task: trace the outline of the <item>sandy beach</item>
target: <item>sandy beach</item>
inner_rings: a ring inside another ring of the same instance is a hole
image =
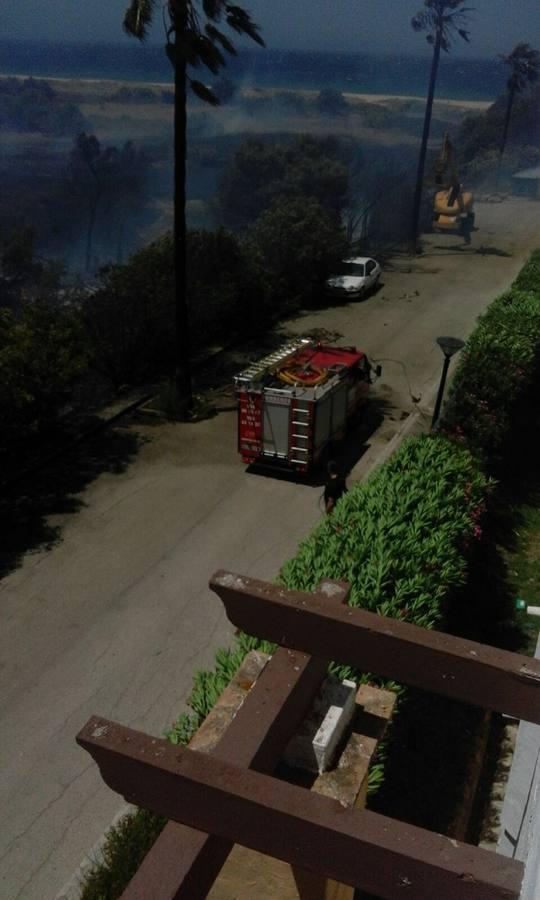
[[[189,119],[197,135],[215,133],[229,136],[235,134],[309,133],[320,136],[344,134],[364,143],[390,147],[400,145],[413,147],[417,142],[425,107],[425,97],[419,96],[344,91],[343,96],[347,104],[345,114],[331,116],[319,112],[317,101],[319,91],[260,87],[240,88],[229,102],[218,107],[201,104],[194,95],[188,95]],[[45,79],[62,100],[77,104],[87,123],[86,129],[95,133],[102,141],[114,143],[128,139],[146,143],[170,139],[174,111],[172,83],[52,77]],[[489,101],[450,99],[434,100],[432,135],[441,135],[450,128],[458,127],[465,116],[484,112],[490,105]],[[17,76],[0,75],[0,79]]]
[[[59,94],[64,94],[72,99],[76,96],[86,98],[87,102],[101,100],[123,88],[135,90],[146,89],[161,97],[162,91],[173,91],[173,82],[143,82],[97,79],[87,79],[59,77],[48,77],[43,79],[52,85]],[[343,91],[343,96],[350,105],[365,103],[388,105],[418,103],[424,103],[426,98],[419,95],[383,94]],[[292,94],[303,97],[307,100],[313,100],[319,92],[315,90],[274,88],[246,88],[239,91],[239,96],[248,98],[265,96],[271,98],[277,95]],[[493,101],[485,100],[472,100],[445,98],[436,98],[434,102],[435,110],[449,108],[481,112],[487,109]],[[23,79],[29,77],[23,73],[9,76],[0,73],[0,79],[15,78]]]

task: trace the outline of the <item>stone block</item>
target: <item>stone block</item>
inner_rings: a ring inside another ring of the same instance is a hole
[[[320,774],[331,766],[338,747],[353,716],[355,709],[356,684],[352,681],[340,682],[331,676],[324,681],[309,713],[287,746],[283,759],[288,766]]]

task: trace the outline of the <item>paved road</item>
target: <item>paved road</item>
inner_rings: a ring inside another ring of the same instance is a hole
[[[0,708],[0,801],[3,811],[0,847],[0,895],[7,900],[46,900],[55,896],[123,803],[104,786],[91,760],[74,743],[74,735],[93,712],[159,735],[183,708],[195,669],[210,666],[216,647],[229,641],[230,629],[217,602],[206,587],[208,577],[219,566],[270,580],[318,518],[320,489],[247,473],[237,457],[235,415],[228,412],[196,425],[131,425],[145,440],[131,465],[121,473],[106,472],[92,480],[77,498],[82,504],[77,512],[57,514],[52,524],[61,528],[61,541],[51,548],[24,555],[20,566],[0,582],[2,685]],[[502,205],[478,206],[477,219],[484,229],[475,235],[475,243],[511,253],[511,257],[447,249],[456,242],[448,237],[430,239],[429,251],[412,273],[389,272],[379,293],[364,302],[311,314],[287,325],[292,332],[320,326],[338,332],[384,361],[384,373],[375,393],[387,416],[352,472],[351,480],[361,477],[399,427],[401,418],[415,408],[412,393],[427,417],[443,359],[433,340],[440,334],[467,336],[485,305],[512,280],[540,232],[540,204],[516,200]],[[409,266],[404,258],[396,266]]]

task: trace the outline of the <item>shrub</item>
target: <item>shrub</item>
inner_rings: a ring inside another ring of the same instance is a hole
[[[284,565],[280,581],[290,588],[312,592],[323,577],[345,580],[351,584],[349,604],[429,628],[441,622],[449,593],[465,581],[467,565],[466,546],[471,539],[479,535],[478,522],[484,508],[487,482],[478,471],[470,454],[441,437],[426,436],[406,441],[390,461],[365,482],[355,485],[341,500],[332,516],[324,519],[315,530],[301,545],[295,557]]]
[[[349,106],[342,93],[334,89],[328,88],[320,91],[317,98],[317,106],[320,113],[324,115],[332,116],[343,115],[349,110]]]
[[[262,263],[261,257],[249,243],[240,241],[236,235],[221,228],[214,232],[203,230],[189,231],[187,237],[187,289],[189,301],[192,336],[194,346],[205,347],[213,342],[222,343],[225,335],[229,341],[239,335],[256,333],[263,329],[276,310],[271,301],[271,278]],[[275,301],[279,304],[279,298],[273,297]]]
[[[540,302],[540,250],[536,250],[531,256],[529,260],[519,273],[513,285],[514,288],[521,291],[530,291],[536,294]]]
[[[277,107],[283,109],[286,113],[300,115],[306,115],[310,110],[310,106],[308,98],[300,92],[296,92],[291,90],[278,91],[274,95],[274,101]]]
[[[165,824],[166,820],[146,810],[139,809],[132,813],[128,814],[109,830],[101,853],[103,862],[93,866],[81,885],[81,900],[108,900],[119,896],[136,871]]]
[[[78,317],[72,310],[52,307],[43,302],[38,301],[25,305],[18,319],[7,310],[0,311],[0,407],[3,423],[0,439],[0,453],[17,454],[28,439],[53,427],[59,410],[66,403],[76,379],[84,371],[87,361]]]
[[[100,271],[98,288],[85,300],[83,311],[84,321],[92,365],[99,373],[109,379],[116,388],[125,383],[138,383],[170,368],[174,355],[173,334],[174,312],[174,285],[172,237],[167,235],[133,254],[127,264],[107,267]]]
[[[263,261],[265,268],[281,287],[280,291],[284,308],[293,309],[317,303],[321,294],[325,276],[347,252],[347,245],[341,224],[325,210],[316,198],[279,198],[260,216],[248,234],[248,242]]]
[[[35,132],[58,135],[71,134],[81,131],[85,126],[85,121],[78,107],[74,103],[62,101],[47,81],[31,78],[24,79],[16,78],[2,79],[0,86],[0,127],[5,130],[12,130],[22,132]]]
[[[485,315],[481,317],[461,356],[442,421],[442,428],[461,439],[477,456],[487,471],[498,472],[505,463],[505,452],[508,448],[508,440],[523,411],[522,404],[534,387],[540,362],[540,293],[514,288],[493,302]],[[521,284],[537,284],[539,254],[519,277]]]

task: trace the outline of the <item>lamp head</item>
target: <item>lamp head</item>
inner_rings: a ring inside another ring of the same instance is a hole
[[[465,346],[465,342],[463,340],[452,337],[444,336],[442,337],[438,337],[436,340],[446,358],[450,358]]]

